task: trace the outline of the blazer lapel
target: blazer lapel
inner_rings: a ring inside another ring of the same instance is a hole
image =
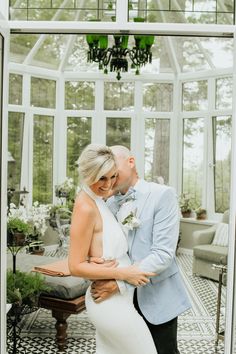
[[[137,212],[136,216],[139,218],[140,217],[145,205],[146,201],[150,194],[150,184],[143,180],[140,180],[138,185],[137,188]]]
[[[145,204],[150,194],[150,188],[149,184],[145,181],[144,180],[140,180],[137,191],[138,196],[137,197],[137,204],[136,208],[137,208],[136,216],[138,219],[140,218],[145,206]],[[135,230],[130,230],[128,235],[128,239],[129,253],[130,253],[132,248],[135,237],[135,235],[137,231],[137,229],[133,229]]]

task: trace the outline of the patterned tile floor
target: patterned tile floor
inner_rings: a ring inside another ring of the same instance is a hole
[[[178,255],[178,261],[183,277],[192,305],[190,310],[179,316],[178,329],[178,339],[179,349],[181,354],[224,354],[224,345],[223,341],[219,341],[218,347],[215,349],[215,320],[217,289],[217,283],[199,277],[195,277],[191,274],[192,264],[192,256],[183,253]],[[22,329],[21,334],[21,345],[18,352],[26,354],[43,354],[45,353],[50,354],[59,353],[54,343],[55,329],[55,321],[51,316],[50,312],[44,309],[41,309],[23,318],[21,325]],[[86,310],[82,314],[69,316],[68,325],[68,346],[64,353],[77,354],[95,354],[95,330],[92,324],[88,320],[86,314]],[[226,289],[223,287],[222,298],[222,303],[225,303]],[[223,314],[221,317],[221,328],[223,328],[224,322]]]

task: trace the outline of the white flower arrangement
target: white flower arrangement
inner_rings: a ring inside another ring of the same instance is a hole
[[[122,226],[123,225],[129,230],[133,230],[139,227],[141,223],[141,222],[136,216],[136,210],[135,210],[133,211],[132,211],[126,216],[122,222]]]
[[[10,204],[10,208],[8,216],[8,220],[13,218],[17,218],[27,223],[31,226],[32,231],[32,235],[44,235],[45,232],[47,228],[47,220],[49,217],[49,213],[50,207],[49,205],[39,204],[39,202],[35,202],[30,208],[27,208],[23,206],[16,207],[16,205],[12,203]]]

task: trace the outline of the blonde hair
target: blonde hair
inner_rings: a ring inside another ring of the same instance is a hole
[[[89,144],[82,152],[78,160],[78,169],[79,175],[81,182],[86,184],[89,186],[95,183],[103,176],[109,172],[112,168],[116,166],[115,158],[113,153],[111,149],[105,145],[95,144]]]

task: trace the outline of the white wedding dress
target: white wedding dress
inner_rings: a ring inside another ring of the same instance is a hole
[[[133,290],[131,289],[122,295],[118,293],[100,303],[95,303],[92,298],[89,287],[86,293],[86,306],[89,318],[96,328],[96,354],[157,354],[152,337],[147,326],[142,318],[135,309],[133,303]],[[85,191],[95,201],[101,215],[103,226],[103,259],[117,259],[120,266],[127,266],[131,263],[127,253],[127,240],[120,226],[102,198],[95,195],[91,190],[86,188]]]

